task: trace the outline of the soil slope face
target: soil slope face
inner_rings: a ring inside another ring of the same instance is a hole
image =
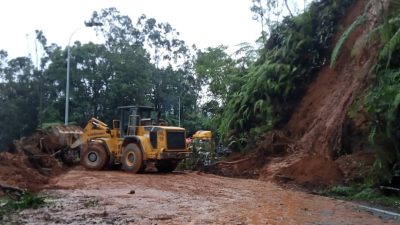
[[[119,171],[87,171],[80,168],[76,168],[59,177],[53,178],[44,194],[51,196],[44,208],[23,211],[11,219],[18,224],[294,224],[394,224],[393,220],[384,220],[359,209],[356,205],[346,202],[308,194],[292,190],[284,190],[272,183],[261,181],[222,177],[210,174],[179,172],[164,174],[149,172],[142,174],[130,174]]]
[[[226,162],[218,164],[216,169],[217,173],[230,176],[258,177],[263,180],[281,179],[292,180],[304,185],[323,186],[334,184],[357,177],[363,177],[369,170],[373,161],[373,155],[357,154],[338,160],[342,146],[343,131],[349,110],[352,104],[369,85],[372,77],[371,71],[377,59],[379,48],[379,44],[375,41],[366,42],[365,36],[378,25],[378,18],[380,18],[382,6],[387,1],[373,0],[358,0],[348,11],[347,15],[343,18],[338,32],[333,43],[337,43],[343,32],[361,15],[366,12],[366,22],[355,29],[346,40],[341,50],[335,68],[330,68],[329,62],[317,73],[315,79],[309,86],[304,96],[296,108],[287,124],[280,129],[267,133],[264,140],[246,160],[239,160],[235,162]],[[350,165],[352,161],[359,161],[363,160],[359,167]],[[363,174],[357,173],[353,171],[363,171]]]
[[[366,34],[377,25],[376,20],[382,2],[374,1],[359,0],[349,11],[342,24],[346,28],[362,14],[366,8],[368,20],[364,25],[360,26],[353,31],[345,43],[341,51],[338,62],[334,68],[331,68],[327,65],[319,72],[314,82],[310,85],[306,94],[292,116],[286,127],[289,137],[296,140],[295,153],[297,158],[301,159],[279,173],[291,175],[302,183],[309,181],[313,183],[319,181],[323,176],[325,183],[335,182],[343,175],[339,169],[332,160],[336,158],[342,147],[342,141],[343,129],[349,108],[356,98],[363,92],[370,82],[371,70],[378,56],[378,45],[373,43],[367,44],[364,40]],[[307,179],[306,174],[312,175],[314,170],[315,176]],[[336,40],[340,37],[341,33],[336,36]]]

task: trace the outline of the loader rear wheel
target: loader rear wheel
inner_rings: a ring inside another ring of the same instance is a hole
[[[171,172],[175,170],[179,162],[180,161],[172,160],[158,160],[155,165],[158,171],[161,172]]]
[[[143,156],[141,151],[137,145],[135,144],[128,144],[125,148],[122,155],[122,169],[128,172],[137,173],[141,171],[144,167],[143,162]]]
[[[109,158],[104,146],[99,143],[90,143],[87,148],[82,151],[80,162],[86,169],[95,170],[99,170],[103,169],[108,162]]]

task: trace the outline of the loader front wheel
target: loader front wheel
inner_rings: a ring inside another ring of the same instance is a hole
[[[126,172],[136,173],[140,172],[143,167],[143,158],[142,153],[138,146],[135,144],[128,144],[125,148],[122,155],[122,166],[123,170],[128,171]]]
[[[87,147],[87,148],[83,150],[81,155],[80,158],[81,165],[83,165],[86,169],[95,170],[99,170],[103,169],[108,162],[109,157],[104,147],[104,146],[99,143],[90,143]]]

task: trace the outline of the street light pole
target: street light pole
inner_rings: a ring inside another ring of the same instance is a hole
[[[179,121],[179,125],[178,125],[180,128],[181,124],[181,99],[179,95],[179,105],[178,103],[179,107],[178,114]]]
[[[80,28],[75,29],[70,36],[68,41],[67,52],[67,66],[66,85],[66,92],[65,111],[65,119],[64,124],[67,125],[68,125],[69,115],[69,99],[70,81],[70,55],[71,57],[70,50],[70,43],[72,36],[82,27],[78,27]],[[102,23],[92,22],[85,22],[85,26],[88,27],[100,26],[104,25]]]
[[[65,111],[65,119],[64,124],[67,125],[68,125],[69,113],[69,99],[70,81],[70,43],[72,36],[81,28],[76,28],[72,33],[69,38],[67,49],[67,67],[66,84],[66,94]]]

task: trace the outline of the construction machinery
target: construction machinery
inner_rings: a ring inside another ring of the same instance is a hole
[[[205,140],[210,141],[212,138],[212,132],[210,131],[204,130],[201,130],[197,131],[193,136],[192,135],[193,139]]]
[[[113,120],[111,128],[103,122],[95,118],[90,118],[79,139],[71,145],[72,149],[79,147],[81,148],[80,161],[85,168],[95,170],[100,170],[108,166],[121,165],[124,171],[136,173],[144,171],[148,162],[154,162],[157,169],[161,172],[169,172],[173,171],[181,160],[189,156],[190,152],[185,141],[186,137],[186,133],[184,128],[163,125],[159,114],[152,107],[134,106],[123,106],[118,108],[120,112],[120,120]]]
[[[195,167],[209,166],[212,162],[215,157],[215,145],[214,141],[212,137],[212,132],[208,130],[200,130],[193,134],[192,138],[190,142],[190,148],[193,153],[192,162],[193,163]]]

